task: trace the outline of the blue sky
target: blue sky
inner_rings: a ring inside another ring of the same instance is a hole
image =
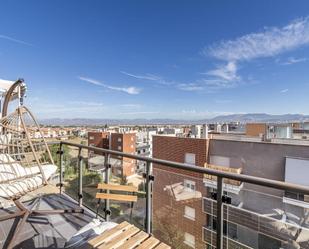
[[[135,0],[129,1],[11,1],[0,2],[0,78],[13,80],[20,77],[24,78],[28,85],[28,95],[25,103],[41,118],[151,118],[202,119],[224,114],[262,112],[275,114],[290,113],[298,113],[309,114],[308,92],[309,88],[309,1],[303,1],[247,1],[139,1]]]

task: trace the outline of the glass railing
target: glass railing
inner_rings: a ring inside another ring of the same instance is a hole
[[[308,199],[309,189],[303,186],[249,176],[241,174],[241,169],[225,170],[200,167],[118,152],[63,142],[61,144],[62,153],[51,153],[56,155],[58,166],[62,165],[61,188],[63,192],[104,219],[118,223],[125,220],[138,226],[174,248],[226,248],[233,249],[237,248],[272,249],[309,249],[309,206]],[[101,191],[97,189],[98,183],[132,186],[137,188],[137,201],[133,203],[114,200],[98,200],[95,195]]]

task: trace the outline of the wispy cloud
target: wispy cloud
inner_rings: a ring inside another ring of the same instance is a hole
[[[298,63],[305,62],[309,59],[307,58],[299,58],[289,57],[286,61],[282,62],[281,61],[281,65],[289,65]]]
[[[214,102],[218,104],[223,104],[232,103],[232,100],[226,99],[215,99],[215,101]]]
[[[289,91],[289,89],[283,89],[279,92],[281,93],[285,93]]]
[[[179,85],[178,83],[177,88],[184,91],[199,91],[204,90],[204,87],[202,85],[195,83],[182,83],[180,84]]]
[[[276,56],[280,54],[309,44],[309,17],[294,20],[284,27],[276,27],[266,28],[261,32],[248,34],[237,38],[233,40],[228,40],[222,41],[212,46],[206,47],[203,51],[204,54],[226,62],[225,64],[216,67],[216,68],[205,73],[207,75],[212,77],[204,80],[208,85],[216,87],[225,88],[234,87],[242,83],[242,79],[238,73],[238,64],[241,62],[247,62],[259,58]],[[306,61],[306,58],[297,59],[290,57],[288,61],[284,64],[288,65]]]
[[[305,18],[301,18],[293,21],[287,25],[281,28],[276,27],[266,28],[263,32],[247,34],[234,40],[223,41],[216,45],[204,49],[204,52],[218,59],[226,61],[246,61],[258,58],[274,56],[287,51],[309,44],[309,17]]]
[[[123,92],[134,95],[137,94],[139,94],[141,91],[141,89],[132,86],[128,87],[118,87],[110,85],[108,85],[97,80],[90,78],[86,77],[78,76],[78,80],[79,79],[83,81],[87,82],[91,84],[103,87],[111,90]]]
[[[140,75],[130,73],[123,71],[121,71],[122,74],[138,79],[143,80],[147,80],[152,81],[159,84],[166,85],[171,85],[175,83],[171,81],[168,81],[157,75],[152,74],[148,74]]]
[[[119,114],[126,115],[142,115],[145,114],[143,115],[148,114],[157,114],[160,112],[148,111],[143,111],[139,112],[124,112]]]
[[[76,105],[87,106],[100,107],[104,106],[104,104],[100,102],[84,101],[69,101],[69,104]]]
[[[16,39],[12,37],[0,34],[0,39],[4,39],[9,41],[21,44],[29,46],[33,46],[33,44],[26,42],[22,40]]]
[[[212,76],[217,77],[223,80],[228,81],[239,80],[240,78],[237,74],[237,66],[235,62],[228,62],[226,65],[220,66],[213,70],[208,71],[206,74]]]
[[[133,109],[137,109],[142,107],[142,105],[138,104],[121,104],[120,106],[124,108]]]
[[[148,80],[155,83],[165,85],[171,87],[173,87],[180,90],[187,91],[199,91],[204,90],[205,84],[201,82],[185,83],[171,80],[167,80],[160,76],[159,76],[152,74],[136,75],[122,71],[120,72],[128,76],[133,77],[137,79],[144,80]]]

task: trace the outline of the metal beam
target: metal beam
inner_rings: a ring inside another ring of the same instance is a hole
[[[309,188],[305,186],[274,180],[258,177],[241,174],[220,171],[218,170],[210,169],[198,166],[194,166],[189,164],[180,163],[159,159],[140,156],[127,153],[94,147],[95,146],[89,146],[67,142],[62,140],[60,143],[75,147],[89,149],[97,153],[108,153],[111,155],[115,155],[129,158],[162,165],[163,166],[167,166],[187,170],[198,173],[213,175],[219,177],[231,179],[239,181],[258,185],[272,188],[284,190],[297,192],[303,194],[309,195]]]

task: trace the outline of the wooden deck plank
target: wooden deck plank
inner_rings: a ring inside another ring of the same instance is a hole
[[[99,249],[115,249],[117,248],[132,236],[139,232],[140,231],[137,227],[133,226],[127,230],[121,233],[115,237],[111,240],[107,241],[106,243],[102,244],[97,248]]]
[[[129,195],[114,194],[98,193],[96,195],[97,200],[98,199],[106,199],[119,201],[136,202],[137,200],[137,196]]]
[[[123,231],[128,229],[131,227],[133,227],[134,226],[128,223],[129,222],[124,221],[115,227],[111,229],[106,231],[100,235],[88,241],[88,245],[89,245],[93,248],[94,248],[100,245],[106,241],[118,235],[123,232]]]
[[[161,242],[157,239],[153,237],[150,237],[146,240],[135,249],[151,249],[153,248]]]
[[[171,247],[161,242],[155,249],[171,249]]]
[[[122,191],[133,192],[137,192],[138,190],[138,188],[134,186],[124,185],[108,184],[100,183],[99,185],[98,183],[97,189],[107,190]]]
[[[116,249],[132,249],[138,245],[147,238],[149,237],[149,234],[148,234],[143,231],[141,231],[135,235],[128,240],[123,244]]]

